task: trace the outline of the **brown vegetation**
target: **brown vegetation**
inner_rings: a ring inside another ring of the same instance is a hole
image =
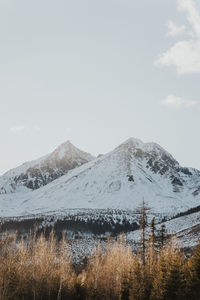
[[[134,255],[122,236],[116,242],[108,241],[105,249],[103,250],[97,247],[89,258],[86,267],[77,275],[73,269],[70,251],[64,238],[58,243],[53,231],[47,239],[42,235],[38,237],[31,235],[28,241],[16,240],[16,235],[4,235],[0,241],[0,300],[37,300],[77,299],[139,300],[147,299],[154,300],[182,300],[192,298],[196,300],[200,299],[200,245],[197,246],[192,256],[188,259],[186,259],[183,252],[179,246],[177,241],[173,239],[160,243],[154,235],[154,223],[152,223],[152,229],[148,239],[145,242],[145,252],[140,250]]]
[[[5,235],[0,241],[0,299],[5,300],[9,299],[13,300],[32,299],[60,299],[62,297],[68,298],[73,288],[73,282],[75,278],[75,274],[72,268],[70,254],[65,240],[63,239],[60,243],[57,242],[53,232],[52,232],[47,240],[43,235],[37,238],[33,234],[27,243],[22,240],[16,242],[16,235],[10,236]]]

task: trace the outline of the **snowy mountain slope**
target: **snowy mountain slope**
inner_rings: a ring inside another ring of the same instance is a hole
[[[43,186],[65,174],[70,170],[83,164],[93,159],[94,157],[87,153],[80,150],[71,144],[71,142],[67,141],[59,146],[57,149],[50,154],[43,157],[37,160],[25,163],[18,167],[9,171],[0,177],[0,194],[4,194],[16,192],[23,192],[37,189]]]
[[[70,171],[66,174],[46,185],[32,192],[24,193],[9,194],[0,196],[0,216],[23,216],[31,214],[46,213],[53,211],[72,209],[108,209],[131,210],[135,211],[144,198],[151,209],[151,213],[158,214],[162,216],[171,216],[200,204],[200,197],[197,191],[200,186],[200,171],[190,168],[182,168],[179,164],[170,154],[157,144],[153,143],[144,143],[139,140],[131,138],[106,155],[101,156],[85,164]]]
[[[160,229],[163,224],[165,225],[167,234],[172,235],[177,237],[179,242],[180,246],[186,250],[191,250],[191,248],[195,246],[199,242],[200,238],[200,212],[198,211],[199,212],[192,213],[169,220],[165,222],[160,223],[156,225],[156,229]],[[137,245],[141,237],[141,229],[130,232],[128,232],[126,236],[127,240],[130,244]],[[152,216],[148,216],[148,222],[150,223]]]

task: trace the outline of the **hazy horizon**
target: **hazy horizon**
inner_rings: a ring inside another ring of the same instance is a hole
[[[138,138],[145,142],[156,142],[171,154],[184,166],[200,169],[199,155],[200,151],[200,120],[199,116],[200,110],[200,5],[197,0],[170,0],[163,2],[159,0],[143,0],[139,1],[123,0],[103,0],[99,2],[90,0],[59,1],[55,2],[51,0],[28,2],[24,0],[14,1],[0,0],[0,38],[1,42],[0,53],[0,94],[1,98],[0,123],[1,149],[0,174],[27,161],[36,159],[54,150],[57,146],[69,139],[76,147],[95,155],[108,152],[130,137]]]

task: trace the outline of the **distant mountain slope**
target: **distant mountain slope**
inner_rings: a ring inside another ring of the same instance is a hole
[[[23,191],[34,190],[39,188],[47,184],[65,174],[70,170],[90,161],[95,158],[93,156],[87,153],[80,150],[71,144],[71,142],[67,141],[61,145],[54,151],[50,154],[43,157],[37,160],[25,163],[18,167],[9,171],[0,177],[0,194],[4,194]]]
[[[188,214],[183,214],[183,216],[177,217],[167,221],[157,224],[156,225],[156,229],[160,229],[162,225],[165,225],[166,230],[167,234],[174,235],[179,238],[180,246],[182,247],[186,250],[188,250],[195,246],[199,242],[200,236],[200,213],[199,211],[197,212],[192,212]],[[134,243],[134,244],[139,242],[141,235],[141,229],[127,233],[127,241],[131,242],[131,244]],[[151,217],[153,216],[148,216],[148,221],[150,224]]]
[[[69,208],[78,209],[86,208],[91,209],[108,209],[135,210],[144,198],[151,209],[151,213],[158,214],[165,216],[171,216],[200,204],[200,172],[195,169],[181,167],[177,161],[166,151],[161,147],[154,143],[144,143],[139,140],[131,138],[106,155],[101,156],[85,164],[70,171],[65,175],[42,187],[30,193],[20,193],[4,195],[0,195],[0,216],[15,216],[40,213],[47,213],[69,209]],[[74,160],[78,156],[73,156]]]

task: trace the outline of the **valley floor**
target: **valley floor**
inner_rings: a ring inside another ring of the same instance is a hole
[[[123,232],[127,242],[133,251],[136,251],[140,239],[141,233],[139,221],[140,217],[140,213],[138,211],[112,210],[102,210],[73,209],[71,210],[50,212],[46,214],[29,215],[25,217],[7,218],[1,218],[1,231],[12,233],[18,232],[18,237],[28,238],[29,234],[37,228],[38,235],[39,234],[45,231],[47,235],[53,229],[58,239],[61,239],[63,234],[68,241],[73,255],[73,261],[76,263],[83,261],[87,256],[91,254],[93,250],[99,243],[104,246],[105,242],[108,238],[115,240]],[[159,231],[163,224],[166,228],[166,231],[169,235],[178,237],[180,245],[186,252],[190,252],[197,243],[200,237],[200,213],[197,208],[191,212],[189,211],[167,220],[165,216],[157,214],[152,214],[148,213],[148,222],[150,223],[153,218],[155,218],[155,228]]]

